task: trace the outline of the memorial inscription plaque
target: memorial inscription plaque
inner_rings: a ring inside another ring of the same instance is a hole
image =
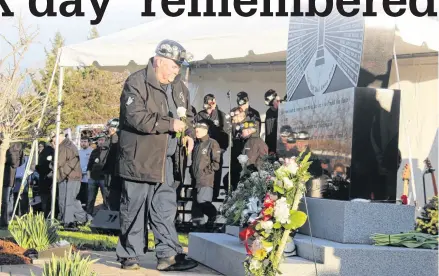
[[[312,152],[313,165],[311,171],[313,179],[308,185],[308,196],[348,200],[354,198],[360,198],[380,200],[396,200],[396,178],[398,162],[398,140],[400,97],[400,91],[387,90],[393,46],[395,27],[392,20],[382,20],[381,16],[366,19],[362,16],[344,17],[334,10],[329,17],[291,17],[286,66],[287,102],[280,105],[278,129],[278,154],[287,158],[306,148]]]

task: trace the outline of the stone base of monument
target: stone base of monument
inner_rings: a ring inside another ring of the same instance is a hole
[[[403,232],[414,231],[415,215],[415,207],[407,205],[400,205],[392,203],[376,203],[334,200],[306,197],[306,201],[308,208],[309,220],[299,230],[300,233],[310,235],[309,221],[311,225],[312,236],[342,243],[363,244],[372,244],[370,237],[374,233],[387,234],[397,234]],[[306,206],[303,199],[299,208],[306,213]]]
[[[225,229],[225,233],[232,236],[239,237],[239,233],[243,230],[244,230],[244,228],[237,226],[226,225]]]
[[[364,276],[375,275],[385,276],[404,275],[415,275],[419,276],[436,275],[438,268],[438,250],[418,249],[371,245],[370,236],[375,233],[392,234],[413,230],[414,216],[414,207],[391,204],[350,202],[307,198],[308,209],[312,227],[313,239],[309,235],[297,234],[294,239],[298,256],[286,258],[280,269],[283,275],[299,275],[303,276],[316,275],[316,267],[318,275]],[[189,257],[223,274],[236,276],[245,275],[243,263],[246,257],[245,247],[233,233],[238,232],[232,227],[228,227],[229,234],[193,233],[189,234]],[[355,230],[359,234],[355,239]],[[306,232],[302,226],[301,233]],[[316,236],[324,236],[324,239]]]

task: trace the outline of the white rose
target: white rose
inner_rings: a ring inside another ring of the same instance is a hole
[[[245,165],[248,161],[248,156],[246,155],[242,155],[242,154],[238,156],[238,160],[241,165]]]
[[[267,221],[263,221],[261,222],[261,226],[266,232],[271,230],[273,227],[273,221],[269,220]]]
[[[99,158],[96,158],[95,161],[95,163],[99,163]]]
[[[285,189],[289,190],[289,189],[293,188],[294,184],[292,180],[287,177],[284,177],[283,180],[283,184]]]
[[[180,118],[186,117],[186,108],[182,107],[178,107],[177,110],[177,116]]]
[[[52,156],[51,155],[47,157],[47,161],[52,161]]]
[[[298,165],[295,160],[296,159],[290,159],[289,164],[288,162],[287,168],[291,174],[295,175],[296,174],[298,169]]]
[[[286,198],[284,197],[282,197],[275,202],[274,211],[274,218],[275,216],[277,222],[279,222],[283,224],[286,224],[290,222],[289,218],[290,214],[289,212],[290,210],[290,205],[286,202]]]

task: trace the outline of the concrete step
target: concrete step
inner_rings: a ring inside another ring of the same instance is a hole
[[[306,235],[297,234],[294,239],[297,250],[298,256],[311,261],[315,258],[318,263],[324,264],[324,268],[332,268],[340,271],[340,275],[378,275],[382,276],[393,275],[413,275],[420,276],[437,275],[438,267],[438,250],[417,249],[387,246],[378,246],[363,244],[345,244],[318,238],[312,238]]]
[[[239,238],[226,234],[198,233],[189,233],[189,257],[227,276],[244,276],[245,274],[243,263],[247,257],[244,245],[239,240]],[[315,266],[313,262],[297,256],[286,258],[279,268],[283,275],[288,276],[288,275],[295,276],[299,275],[308,276],[315,275]]]

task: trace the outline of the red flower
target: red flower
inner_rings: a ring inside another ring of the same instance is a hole
[[[403,205],[407,205],[408,203],[408,197],[405,195],[403,195],[402,194],[401,199]]]
[[[247,254],[251,255],[252,253],[248,245],[248,239],[254,235],[256,231],[255,231],[254,227],[257,223],[257,221],[254,221],[251,225],[239,233],[239,236],[240,240],[244,241],[245,246],[247,253]]]
[[[265,198],[264,199],[264,204],[263,202],[264,209],[267,208],[274,207],[274,201],[271,199],[270,194],[266,194]]]

